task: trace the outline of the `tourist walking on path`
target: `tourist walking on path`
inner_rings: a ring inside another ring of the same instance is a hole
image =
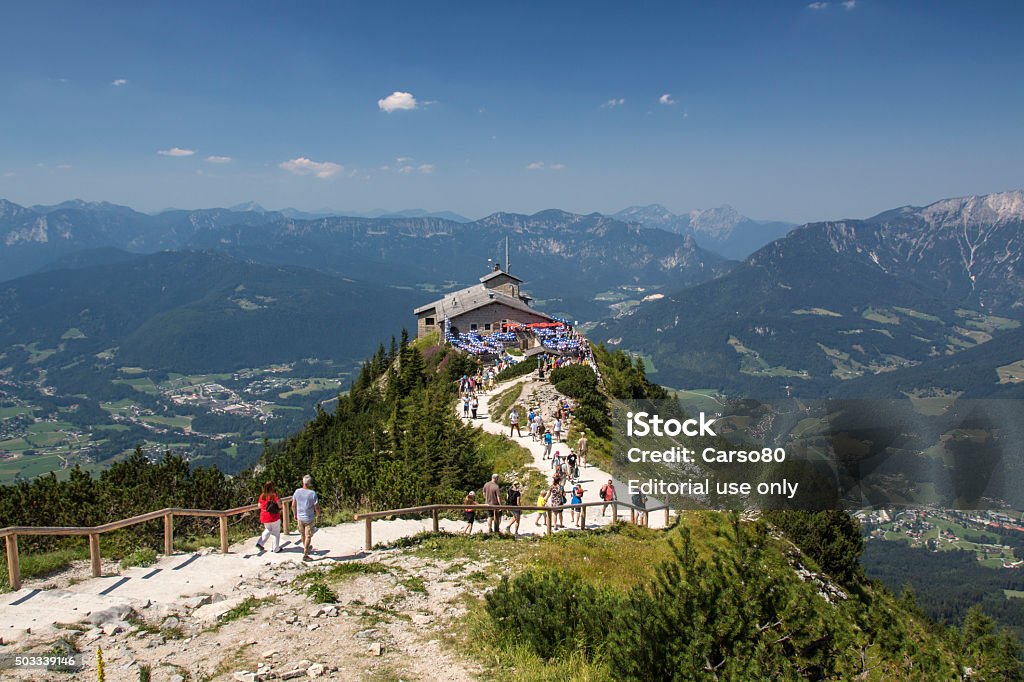
[[[312,488],[312,477],[308,474],[302,478],[302,488],[297,489],[293,494],[293,502],[297,526],[304,549],[303,560],[307,561],[311,560],[311,553],[312,549],[311,540],[321,516],[321,509],[318,503],[317,493]]]
[[[602,516],[605,516],[610,502],[611,503],[617,499],[615,490],[612,479],[609,479],[605,485],[603,485],[599,491],[599,497],[606,503],[603,505]]]
[[[468,394],[463,396],[462,400],[463,404],[463,418],[468,419],[470,410],[470,398]]]
[[[543,490],[538,495],[536,507],[548,507],[549,490]],[[544,511],[540,511],[535,525],[538,527],[541,526],[546,514]]]
[[[517,410],[514,406],[509,416],[510,424],[510,430],[509,437],[511,438],[514,431],[518,437],[522,437],[519,424],[519,415]]]
[[[574,450],[570,449],[570,451],[566,458],[567,469],[569,478],[575,483],[579,478],[578,458]]]
[[[560,416],[556,416],[554,424],[554,439],[559,442],[562,442],[562,420]]]
[[[520,484],[517,480],[512,485],[507,494],[507,506],[518,507],[521,501],[521,489]],[[511,519],[506,529],[506,532],[511,532],[512,526],[515,525],[515,535],[518,535],[520,526],[521,512],[513,509],[509,511]]]
[[[466,526],[463,531],[464,534],[468,535],[472,533],[472,529],[475,519],[475,511],[473,508],[477,503],[475,493],[474,491],[469,491],[465,497],[463,502],[464,506],[463,518],[466,524]]]
[[[584,490],[580,484],[576,483],[572,489],[571,504],[571,520],[572,524],[577,526],[582,529],[583,516],[581,512],[581,507]]]
[[[545,432],[543,439],[544,439],[544,446],[543,459],[547,459],[551,457],[551,451],[553,442],[553,438],[551,432]],[[555,465],[554,461],[552,461],[552,467],[556,466]]]
[[[585,468],[587,464],[587,458],[589,442],[587,440],[585,431],[581,430],[579,438],[576,445],[576,449],[578,453],[580,465],[581,468]]]
[[[473,420],[477,419],[477,417],[479,406],[479,401],[478,397],[474,392],[470,405],[472,417]]]
[[[272,551],[276,553],[280,551],[281,509],[280,500],[275,491],[273,482],[267,481],[258,500],[260,515],[260,522],[264,524],[264,529],[255,546],[261,554],[265,551],[265,545],[268,539],[273,538],[273,547]]]
[[[560,529],[564,527],[563,511],[563,507],[565,503],[565,494],[561,477],[556,475],[553,479],[549,492],[548,499],[548,505],[553,511],[553,515],[555,518],[555,528]]]
[[[646,508],[648,497],[643,493],[639,491],[633,495],[631,501],[634,506],[639,508],[636,512],[635,517],[637,526],[647,526],[647,513]]]
[[[491,480],[484,484],[483,489],[485,505],[492,506],[501,506],[500,492],[500,488],[497,481],[499,477],[497,473],[491,475]],[[489,532],[496,533],[500,533],[500,526],[501,510],[488,510],[487,513],[489,519],[488,528]]]

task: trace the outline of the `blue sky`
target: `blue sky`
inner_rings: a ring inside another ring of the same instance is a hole
[[[897,205],[1024,187],[1024,53],[1020,40],[1024,2],[849,2],[498,3],[182,2],[61,3],[40,1],[5,4],[0,45],[0,196],[25,205],[77,198],[125,203],[141,210],[227,205],[253,199],[268,207],[455,210],[474,218],[498,210],[530,212],[547,208],[611,212],[629,205],[659,202],[677,212],[729,203],[750,217],[802,221],[866,216]]]

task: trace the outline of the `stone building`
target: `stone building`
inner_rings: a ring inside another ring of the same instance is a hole
[[[422,336],[434,330],[444,331],[445,317],[449,320],[452,333],[475,331],[483,335],[499,331],[506,325],[514,323],[523,324],[552,321],[551,317],[530,307],[531,298],[521,291],[522,279],[502,270],[496,263],[493,271],[480,278],[480,283],[448,294],[436,301],[419,307],[413,310],[417,317],[417,337]]]

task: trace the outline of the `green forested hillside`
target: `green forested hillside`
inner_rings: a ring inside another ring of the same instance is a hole
[[[0,345],[6,348],[31,345],[53,351],[46,359],[54,369],[111,349],[121,365],[189,372],[216,372],[312,357],[350,362],[361,358],[390,328],[388,320],[404,318],[414,301],[406,291],[359,284],[301,268],[261,266],[209,252],[165,252],[119,262],[41,273],[4,283],[0,290]],[[367,314],[368,301],[373,301],[374,315]]]

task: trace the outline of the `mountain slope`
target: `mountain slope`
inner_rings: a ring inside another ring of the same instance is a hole
[[[166,252],[117,262],[37,274],[0,284],[0,346],[33,345],[41,349],[57,349],[46,363],[54,368],[115,347],[118,364],[188,371],[223,371],[311,357],[352,362],[370,352],[373,342],[394,330],[394,321],[407,317],[414,298],[407,292],[358,284],[313,271],[294,267],[271,267],[242,262],[220,254],[189,252]],[[372,300],[374,315],[365,313]]]
[[[1022,230],[1020,193],[942,201],[921,209],[901,209],[866,220],[808,224],[758,251],[726,277],[641,306],[627,319],[605,323],[594,335],[653,357],[659,382],[677,386],[708,386],[774,396],[786,386],[807,394],[821,393],[847,379],[904,368],[974,346],[1018,325],[1024,281],[1019,259]]]

